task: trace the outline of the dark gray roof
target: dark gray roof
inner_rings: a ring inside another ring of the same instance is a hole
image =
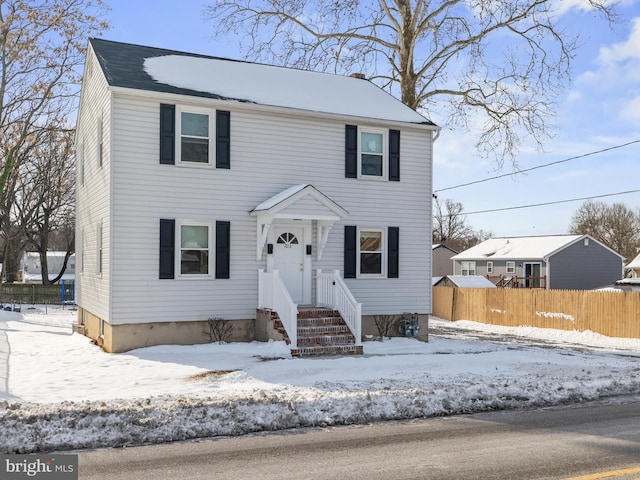
[[[160,92],[221,99],[225,98],[212,93],[191,90],[157,82],[143,69],[144,59],[169,55],[177,55],[204,58],[219,58],[214,57],[159,48],[124,43],[101,39],[91,38],[90,43],[97,57],[101,67],[110,86]],[[229,59],[221,59],[229,61],[237,61]]]
[[[224,58],[111,41],[94,38],[89,40],[109,85],[115,87],[227,100],[345,115],[349,115],[433,126],[437,128],[434,123],[408,107],[374,84],[365,80],[337,75],[293,69]]]

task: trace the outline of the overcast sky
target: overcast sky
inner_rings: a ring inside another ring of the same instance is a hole
[[[623,0],[620,9],[623,20],[612,28],[590,12],[574,8],[567,12],[570,27],[580,32],[581,46],[574,64],[573,82],[558,100],[555,138],[544,144],[545,152],[539,154],[534,143],[524,144],[518,159],[519,167],[523,170],[607,149],[608,151],[499,179],[438,192],[439,198],[462,202],[468,223],[474,228],[492,232],[496,236],[546,235],[567,233],[572,215],[583,202],[579,201],[486,213],[475,212],[612,194],[640,189],[640,0]],[[244,58],[235,46],[213,41],[211,24],[204,20],[203,9],[208,2],[204,0],[154,0],[152,9],[148,0],[106,0],[112,9],[109,17],[113,28],[104,34],[105,39],[232,58]],[[498,171],[495,165],[480,159],[474,148],[474,138],[463,131],[445,128],[434,146],[434,190],[439,190],[512,172],[511,164]],[[640,207],[640,192],[595,199],[607,203],[622,202],[636,211]],[[578,4],[580,0],[561,0],[563,5]],[[445,125],[436,115],[429,115],[436,124]],[[631,142],[636,142],[624,147],[614,148]]]

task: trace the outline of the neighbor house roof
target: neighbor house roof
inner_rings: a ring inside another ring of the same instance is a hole
[[[432,245],[432,250],[435,250],[441,248],[446,249],[454,253],[455,254],[459,253],[458,252],[447,246],[443,244],[436,244]]]
[[[436,125],[371,82],[359,78],[315,72],[164,49],[93,38],[90,43],[110,86],[142,90],[219,99],[302,110],[427,125],[437,129]]]
[[[445,283],[447,279],[452,283],[457,286],[461,288],[496,288],[495,284],[493,284],[490,280],[483,276],[473,275],[470,276],[466,275],[445,275],[432,285],[436,286],[441,283]]]
[[[625,269],[640,269],[640,254],[639,254],[629,263],[625,266]]]
[[[452,257],[453,260],[489,260],[493,259],[510,260],[545,259],[572,244],[587,238],[591,241],[601,243],[587,235],[556,235],[550,236],[512,237],[491,238]]]

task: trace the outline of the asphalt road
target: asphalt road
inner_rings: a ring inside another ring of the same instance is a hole
[[[640,401],[632,403],[599,403],[525,411],[499,412],[472,415],[321,429],[309,429],[242,437],[129,448],[79,452],[79,479],[133,480],[142,479],[162,480],[201,479],[213,480],[232,479],[271,479],[399,480],[406,479],[523,479],[610,478],[621,480],[640,478]]]

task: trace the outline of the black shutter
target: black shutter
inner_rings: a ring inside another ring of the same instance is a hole
[[[160,235],[159,276],[160,279],[174,279],[175,252],[175,220],[169,219],[160,219]]]
[[[230,169],[230,111],[222,111],[218,110],[216,113],[216,168]]]
[[[357,126],[351,125],[346,125],[345,132],[345,178],[357,178],[358,152],[358,131]]]
[[[388,261],[387,272],[387,278],[399,278],[399,227],[388,227],[388,253],[387,257]]]
[[[400,130],[389,130],[389,181],[400,181]]]
[[[357,251],[357,230],[356,226],[350,226],[346,225],[344,232],[344,278],[356,278],[357,274],[356,269],[357,261],[356,263]]]
[[[165,104],[160,104],[160,164],[175,164],[175,105]]]
[[[230,279],[230,222],[226,221],[216,221],[216,271],[215,275],[217,279]]]

